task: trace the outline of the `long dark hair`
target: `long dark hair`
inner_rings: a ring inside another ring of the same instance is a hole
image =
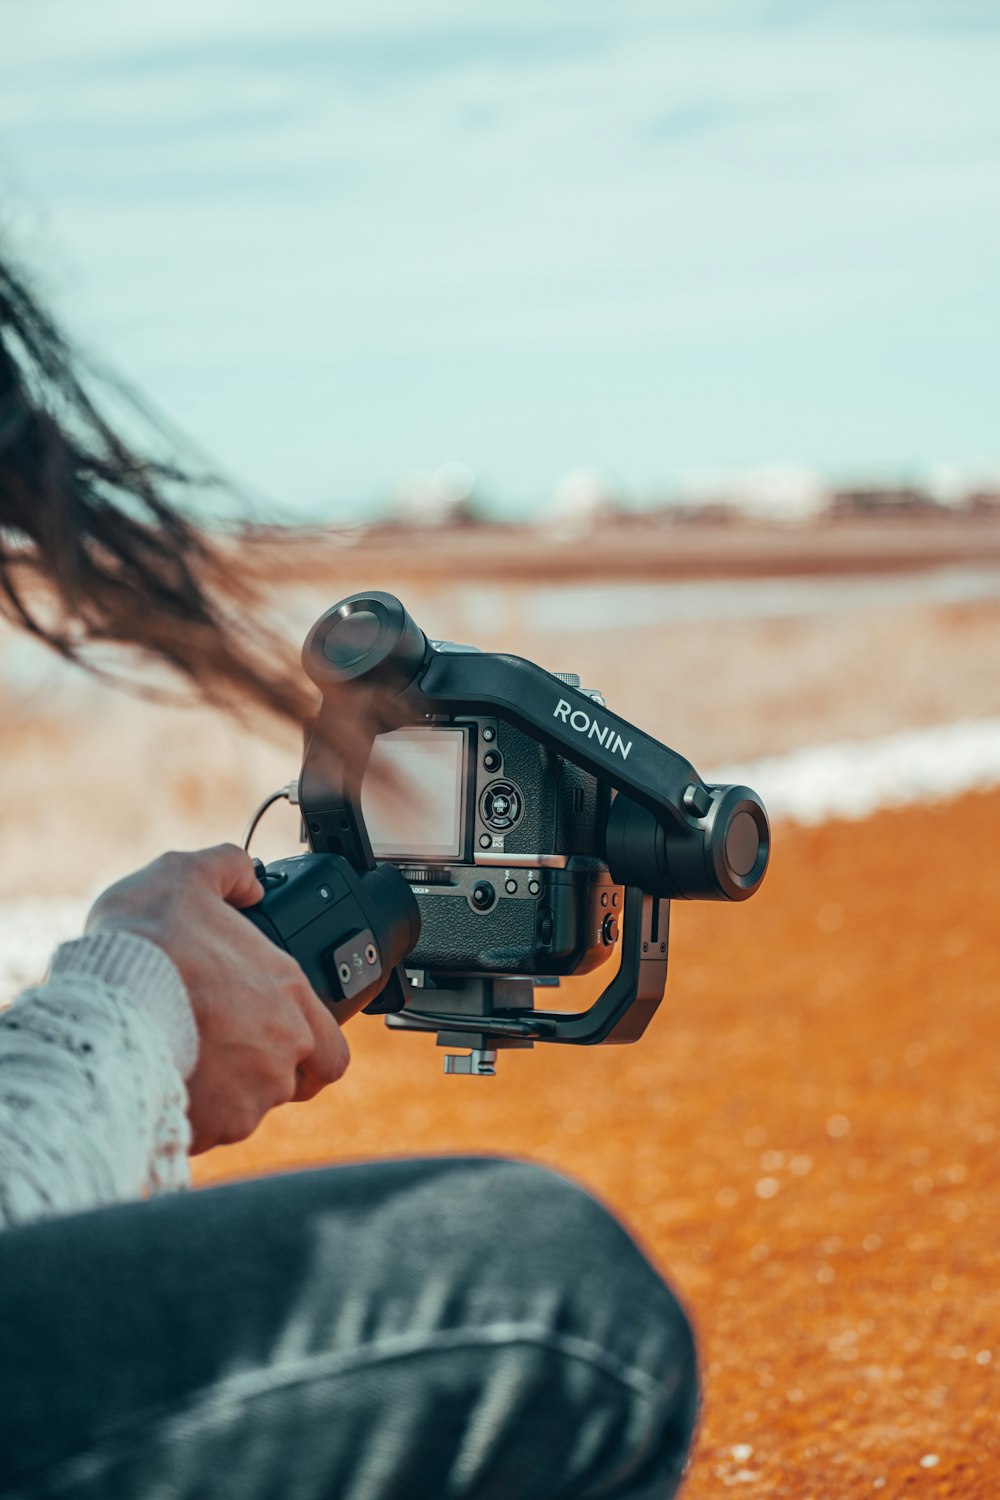
[[[174,458],[142,454],[117,429],[94,393],[124,395],[75,348],[30,288],[26,278],[0,260],[0,612],[69,661],[106,673],[101,647],[127,645],[171,668],[200,698],[229,709],[261,708],[281,719],[300,722],[312,712],[313,695],[286,642],[261,627],[260,587],[243,547],[237,557],[231,538],[210,534],[187,514],[191,498],[210,480]],[[145,417],[152,447],[167,431],[125,390],[132,411]]]

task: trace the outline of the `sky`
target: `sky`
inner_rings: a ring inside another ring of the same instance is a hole
[[[470,466],[485,501],[512,515],[544,502],[568,471],[590,470],[639,504],[714,476],[779,462],[814,467],[835,478],[923,476],[942,465],[1000,468],[1000,7],[992,0],[533,0],[474,6],[451,0],[282,0],[175,0],[161,8],[120,0],[5,0],[0,77],[0,232],[83,342],[126,375],[224,468],[289,516],[363,517],[403,486],[445,464]]]

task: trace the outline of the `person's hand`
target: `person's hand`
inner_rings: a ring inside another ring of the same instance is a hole
[[[350,1053],[337,1022],[315,994],[295,960],[269,941],[235,909],[255,904],[263,894],[249,856],[235,845],[224,844],[198,853],[169,853],[107,889],[96,901],[87,919],[86,931],[125,930],[153,941],[173,960],[187,988],[199,1034],[199,1059],[188,1084],[193,1153],[246,1138],[275,1104],[310,1098],[344,1074]]]

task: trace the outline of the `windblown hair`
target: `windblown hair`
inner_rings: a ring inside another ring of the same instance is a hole
[[[259,707],[281,719],[302,722],[313,710],[313,694],[287,643],[261,629],[260,585],[229,539],[212,537],[184,513],[183,504],[211,482],[175,461],[142,455],[117,431],[98,403],[95,390],[123,398],[123,391],[83,358],[33,295],[25,279],[0,260],[0,612],[68,660],[106,676],[105,647],[129,645],[154,662],[167,664],[204,701],[239,712]],[[127,391],[124,397],[160,439],[165,431]]]

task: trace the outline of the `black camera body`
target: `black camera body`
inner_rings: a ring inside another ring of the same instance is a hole
[[[767,869],[771,835],[761,798],[747,786],[706,784],[687,760],[608,709],[600,695],[517,657],[429,640],[396,598],[382,592],[356,593],[326,611],[311,629],[303,648],[303,667],[321,692],[317,714],[307,738],[297,790],[309,854],[260,868],[266,895],[246,916],[296,958],[338,1022],[358,1013],[383,1014],[390,1028],[433,1032],[442,1047],[469,1047],[469,1057],[446,1057],[446,1071],[491,1073],[498,1048],[560,1042],[580,1045],[631,1042],[641,1037],[665,992],[670,900],[745,900],[757,890]],[[536,1009],[534,990],[603,965],[614,953],[619,961],[601,996],[582,1013]],[[343,712],[354,710],[364,752],[350,771],[332,749]]]
[[[564,976],[593,969],[608,958],[617,936],[616,920],[625,892],[612,881],[604,860],[604,830],[610,805],[610,788],[496,715],[440,715],[421,726],[401,729],[376,738],[371,759],[394,771],[402,790],[381,809],[378,797],[362,783],[362,807],[376,860],[392,862],[412,888],[420,914],[421,934],[407,961],[409,967],[454,975]],[[411,789],[419,808],[411,824],[399,806]]]

